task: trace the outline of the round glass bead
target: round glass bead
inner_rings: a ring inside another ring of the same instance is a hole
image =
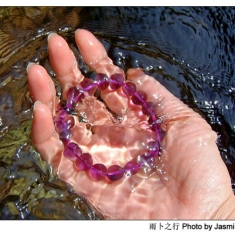
[[[144,115],[148,116],[152,115],[150,114],[153,113],[153,110],[155,106],[156,105],[152,102],[146,102],[147,108],[143,106],[142,107],[142,111]]]
[[[65,157],[72,161],[75,161],[77,158],[78,157],[82,154],[82,151],[79,146],[75,143],[72,142],[70,143],[65,147],[64,154]]]
[[[129,81],[125,83],[122,88],[123,90],[123,92],[126,96],[130,96],[134,95],[137,89],[135,84],[133,82],[129,82]]]
[[[137,173],[140,167],[140,165],[138,163],[131,161],[129,162],[124,166],[125,172],[127,174],[133,175]]]
[[[80,86],[83,88],[85,88],[91,85],[92,83],[93,85],[93,80],[88,78],[85,78],[81,81]]]
[[[96,89],[96,87],[93,80],[88,78],[84,78],[82,82],[80,83],[81,87],[89,93],[89,95],[93,95],[95,93]],[[87,88],[90,88],[88,87],[93,87],[91,88],[87,90]],[[93,85],[95,86],[92,86]]]
[[[147,151],[151,156],[155,156],[159,151],[159,142],[157,141],[150,141],[147,145]]]
[[[107,168],[102,164],[95,164],[90,168],[89,172],[91,177],[94,181],[99,181],[105,178],[107,174]]]
[[[73,153],[77,156],[75,157],[79,157],[82,153],[82,152],[81,148],[78,146],[79,145],[73,142],[72,142],[66,147],[68,148],[73,151]]]
[[[66,146],[70,143],[69,142],[71,139],[72,134],[70,130],[65,129],[65,130],[59,133],[59,137],[62,142],[63,142],[64,146]]]
[[[59,138],[65,143],[63,144],[67,144],[68,141],[70,141],[71,137],[72,134],[70,130],[66,129],[63,130],[63,131],[59,133]]]
[[[160,123],[157,119],[152,117],[151,115],[150,118],[148,120],[149,126],[150,124],[150,129],[155,132],[158,132],[160,129]]]
[[[157,141],[151,141],[149,142],[148,142],[147,146],[147,150],[150,151],[156,151],[159,147],[159,142]]]
[[[67,91],[66,96],[67,96],[69,100],[70,99],[74,102],[81,102],[84,98],[84,93],[78,88],[76,87],[72,87]]]
[[[77,87],[72,87],[67,91],[66,95],[68,99],[73,99],[74,95],[77,90]]]
[[[78,94],[76,94],[75,98],[74,96],[74,101],[77,102],[82,102],[82,100],[83,100],[85,96],[83,92],[80,90],[79,90]]]
[[[107,75],[100,73],[98,73],[95,78],[95,82],[96,81],[98,85],[98,89],[101,90],[105,90],[109,85],[109,80],[107,76]]]
[[[114,90],[118,89],[119,88],[123,85],[124,79],[124,77],[120,74],[113,74],[112,76],[111,74],[110,81],[110,88]]]
[[[124,172],[123,168],[118,165],[114,165],[110,166],[107,170],[107,175],[108,179],[112,180],[110,181],[115,181],[121,179],[123,177],[125,170]]]
[[[66,121],[65,121],[67,125],[67,129],[70,129],[74,126],[75,122],[73,116],[69,116]]]
[[[124,77],[120,74],[113,74],[109,79],[106,74],[98,73],[95,78],[95,83],[92,79],[86,78],[80,83],[81,89],[74,87],[70,88],[66,94],[68,101],[61,101],[56,111],[58,116],[54,120],[56,130],[59,134],[59,138],[63,141],[65,148],[63,153],[65,157],[74,162],[75,167],[77,171],[85,170],[89,170],[90,177],[95,181],[100,181],[106,177],[112,181],[116,181],[122,178],[125,173],[128,176],[136,174],[141,167],[146,171],[154,168],[155,158],[159,153],[160,149],[159,139],[160,123],[153,111],[155,106],[154,102],[147,102],[147,94],[141,90],[137,91],[135,83],[128,81],[124,83]],[[93,95],[97,89],[102,90],[106,89],[110,85],[111,89],[115,90],[122,87],[123,92],[126,96],[130,96],[133,103],[137,105],[141,105],[143,114],[149,117],[148,122],[151,128],[155,133],[156,139],[159,141],[150,141],[147,145],[146,153],[142,154],[137,157],[137,162],[131,161],[127,163],[124,167],[117,165],[111,165],[108,169],[102,164],[93,164],[92,156],[88,153],[83,153],[80,147],[75,143],[70,143],[72,133],[70,129],[75,125],[74,117],[67,114],[75,115],[75,109],[77,102],[81,102],[84,98],[86,94]]]
[[[76,102],[72,101],[74,100],[69,99],[66,104],[66,106],[65,106],[68,113],[72,112],[75,108],[76,106]]]
[[[157,118],[154,116],[155,117],[151,116],[150,116],[148,120],[149,125],[151,125],[157,122]]]
[[[61,118],[56,118],[54,119],[55,127],[56,131],[59,133],[66,129],[66,122]]]
[[[90,169],[91,168],[93,163],[91,155],[88,153],[83,153],[75,160],[74,165],[75,163],[75,168],[80,171],[82,170],[86,170],[85,171]]]
[[[137,161],[140,166],[147,167],[148,170],[151,170],[154,166],[154,159],[150,154],[150,156],[147,154],[142,154],[137,157]]]
[[[133,95],[131,99],[134,104],[139,105],[143,104],[147,99],[147,95],[144,91],[140,90],[138,91]]]

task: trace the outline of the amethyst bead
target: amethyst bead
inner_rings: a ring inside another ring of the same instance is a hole
[[[67,117],[69,118],[65,121],[67,126],[67,129],[72,129],[70,128],[74,127],[75,122],[73,116],[69,116],[71,117]]]
[[[124,77],[120,74],[113,74],[112,76],[111,74],[110,81],[110,87],[112,90],[116,90],[122,86],[124,81]]]
[[[154,116],[150,116],[148,120],[149,125],[150,125],[154,124],[157,120],[158,119]]]
[[[130,174],[133,175],[137,173],[140,167],[140,165],[138,163],[132,161],[128,162],[124,167],[125,171],[126,174]]]
[[[69,146],[72,150],[72,146],[73,148],[73,152],[76,157],[80,157],[80,156],[82,153],[82,151],[80,147],[75,143],[70,143],[75,145]]]
[[[157,151],[155,150],[159,149],[159,142],[157,141],[150,141],[147,145],[147,150],[150,151]]]
[[[60,141],[61,139],[64,144],[65,145],[67,145],[69,142],[71,138],[72,134],[70,130],[67,129],[63,130],[63,131],[59,133],[59,134]]]
[[[76,93],[78,88],[76,87],[72,87],[67,91],[66,95],[68,99],[73,99],[75,95],[75,93]]]
[[[82,88],[85,88],[91,85],[92,83],[93,85],[93,80],[88,78],[84,78],[81,82],[80,84]]]
[[[137,161],[140,166],[146,166],[151,169],[154,165],[154,158],[150,155],[146,154],[142,154],[137,157]]]
[[[160,149],[159,142],[157,141],[150,141],[147,145],[147,151],[149,155],[154,156],[159,153],[159,147]]]
[[[108,77],[104,74],[100,73],[98,73],[95,78],[95,82],[96,81],[98,85],[98,89],[101,90],[105,90],[109,85],[109,81]]]
[[[137,91],[136,83],[129,81],[124,82],[124,77],[120,74],[115,74],[111,75],[110,79],[103,73],[96,74],[95,81],[86,77],[80,84],[81,88],[75,87],[70,88],[66,94],[68,101],[61,101],[56,111],[58,116],[54,118],[54,121],[56,130],[59,134],[59,138],[63,141],[65,148],[63,153],[66,158],[74,162],[74,166],[77,171],[89,171],[90,178],[95,181],[99,181],[104,179],[108,179],[111,181],[116,181],[120,179],[125,175],[128,176],[136,174],[142,166],[146,172],[153,169],[155,165],[155,160],[159,153],[160,149],[160,121],[156,116],[154,111],[155,105],[153,102],[147,102],[147,94],[141,90]],[[82,151],[78,144],[70,142],[72,134],[71,129],[75,124],[74,117],[70,115],[75,115],[75,110],[77,103],[82,101],[87,94],[92,95],[94,94],[97,88],[101,91],[107,89],[109,85],[112,90],[116,90],[121,87],[124,94],[132,100],[133,104],[141,105],[143,114],[149,117],[148,121],[150,128],[155,134],[156,140],[150,141],[147,145],[146,152],[137,157],[137,162],[131,161],[127,162],[125,166],[113,165],[108,168],[102,164],[98,163],[93,165],[92,156],[88,153],[82,153]]]
[[[124,172],[123,168],[118,165],[114,165],[110,166],[107,170],[107,175],[108,179],[110,179],[112,181],[116,181],[122,178],[124,174],[125,170]]]
[[[107,168],[102,164],[95,164],[90,168],[89,172],[91,177],[94,181],[99,181],[105,178],[107,174]]]
[[[69,160],[74,161],[82,154],[82,151],[79,146],[75,143],[71,142],[72,143],[69,143],[66,147],[64,151],[64,156],[69,159]]]
[[[56,118],[54,119],[55,127],[56,131],[59,133],[66,129],[66,123],[63,119],[59,117],[60,118]]]
[[[96,85],[97,85],[96,83],[95,85],[93,80],[88,78],[84,78],[82,82],[80,84],[83,89],[84,90],[88,92],[90,94],[88,95],[92,95],[94,94],[96,90]]]
[[[66,94],[67,98],[70,99],[74,102],[80,102],[84,99],[84,95],[83,91],[76,87],[71,87]]]
[[[160,123],[155,116],[154,119],[151,115],[148,121],[149,124],[152,131],[157,132],[160,130]]]
[[[142,106],[142,110],[143,114],[147,116],[151,116],[152,112],[153,114],[153,110],[155,106],[156,105],[152,102],[146,102],[146,106],[148,107]]]
[[[123,92],[126,96],[130,96],[134,95],[137,89],[135,84],[132,82],[126,82],[125,84],[124,82],[123,88],[122,86]]]
[[[137,105],[140,105],[144,103],[147,99],[147,95],[144,91],[140,90],[136,92],[132,97],[132,102]]]
[[[91,155],[88,153],[82,153],[76,160],[74,163],[75,165],[75,167],[78,171],[85,170],[85,171],[90,169],[91,168],[93,163]]]
[[[75,102],[71,99],[72,100],[68,100],[65,106],[66,109],[68,113],[69,113],[74,110],[76,106],[76,102]]]

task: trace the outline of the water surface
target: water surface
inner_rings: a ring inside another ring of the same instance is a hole
[[[32,118],[32,102],[29,94],[27,81],[26,68],[29,62],[34,62],[43,65],[52,77],[59,93],[60,87],[50,66],[47,48],[47,37],[50,32],[56,32],[65,38],[76,55],[79,66],[84,75],[88,76],[93,72],[83,63],[74,41],[74,31],[78,28],[87,29],[96,35],[103,44],[116,65],[122,67],[125,71],[129,68],[144,68],[147,73],[154,77],[176,96],[204,117],[217,133],[219,138],[217,143],[223,159],[230,173],[232,186],[235,192],[235,112],[234,107],[235,93],[235,27],[233,23],[235,16],[235,7],[220,8],[212,7],[123,7],[77,8],[66,7],[54,8],[44,7],[38,8],[32,7],[0,8],[0,154],[0,219],[102,219],[102,215],[98,214],[91,206],[87,204],[86,199],[75,194],[61,181],[53,175],[50,167],[41,158],[39,153],[35,150],[30,137]]]

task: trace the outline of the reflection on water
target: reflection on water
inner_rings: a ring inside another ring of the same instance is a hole
[[[175,95],[204,117],[219,135],[218,144],[222,157],[228,168],[231,176],[233,188],[235,189],[235,133],[234,104],[235,77],[234,72],[234,58],[235,29],[233,24],[235,15],[235,8],[231,7],[223,8],[197,8],[165,7],[151,8],[147,7],[137,8],[124,7],[116,8],[50,8],[46,7],[36,8],[0,8],[0,15],[0,149],[0,219],[98,219],[103,217],[95,212],[91,206],[87,204],[85,199],[76,195],[51,173],[51,169],[40,157],[33,146],[30,137],[30,131],[32,119],[32,102],[29,95],[25,68],[29,62],[35,62],[44,66],[54,79],[55,74],[50,67],[47,49],[47,35],[53,31],[58,33],[66,39],[77,57],[79,65],[84,75],[88,75],[92,72],[84,64],[74,42],[74,29],[83,28],[90,30],[101,40],[115,64],[126,70],[131,67],[143,67],[147,73],[154,77]],[[61,86],[54,80],[58,93]]]

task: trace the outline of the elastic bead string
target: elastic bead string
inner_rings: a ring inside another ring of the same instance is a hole
[[[156,116],[150,106],[154,106],[152,102],[147,102],[147,96],[145,92],[136,90],[136,86],[133,82],[129,81],[124,82],[124,77],[120,74],[115,74],[111,75],[110,80],[105,74],[97,73],[94,83],[88,82],[86,87],[85,82],[81,88],[73,87],[69,89],[66,95],[68,99],[66,102],[62,101],[58,104],[57,111],[57,115],[54,119],[55,127],[56,131],[59,133],[59,137],[63,143],[65,148],[63,153],[65,157],[74,162],[75,169],[79,171],[89,171],[90,177],[95,181],[99,181],[107,178],[112,181],[120,180],[125,174],[128,176],[136,174],[141,167],[149,167],[154,164],[154,157],[158,156],[160,152],[160,143],[159,124]],[[91,89],[96,88],[103,90],[107,89],[109,86],[112,90],[116,90],[122,87],[123,93],[130,98],[135,105],[141,105],[143,114],[149,117],[148,122],[152,130],[156,135],[157,140],[148,142],[147,147],[147,152],[142,154],[137,157],[137,162],[133,161],[127,162],[125,166],[113,165],[107,168],[102,164],[98,163],[94,164],[91,155],[88,153],[83,153],[79,145],[73,142],[70,142],[72,135],[71,129],[75,126],[74,117],[70,115],[75,112],[76,103],[81,103],[85,97],[85,92],[89,92]]]

